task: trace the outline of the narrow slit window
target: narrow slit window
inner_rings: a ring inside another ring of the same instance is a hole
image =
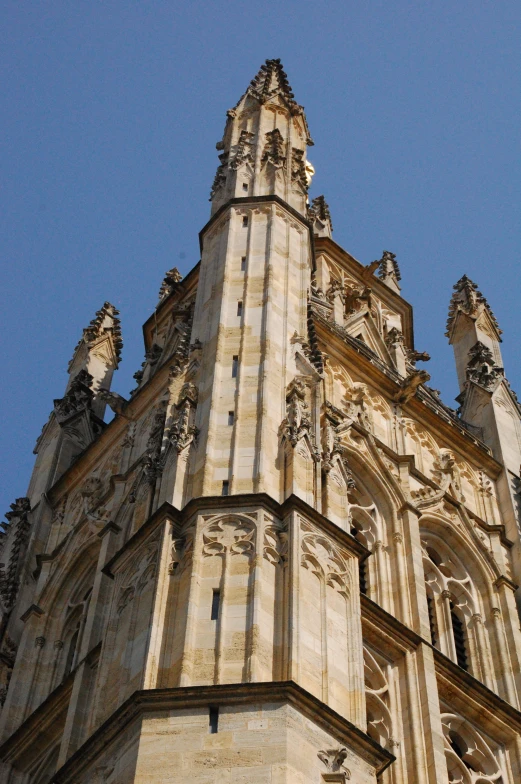
[[[228,496],[229,494],[229,482],[228,480],[224,480],[222,483],[222,496]]]
[[[242,317],[243,313],[243,303],[242,301],[238,301],[237,306],[237,315],[238,317]]]
[[[427,592],[427,604],[429,621],[431,640],[433,646],[437,647],[437,633],[434,600],[431,594]]]
[[[212,595],[211,614],[211,620],[218,620],[219,616],[220,602],[220,591],[214,590]]]
[[[243,256],[241,259],[241,271],[245,271],[246,267],[246,256]]]
[[[248,216],[243,216],[242,221],[242,226],[244,227],[248,227]]]
[[[218,732],[219,713],[219,709],[216,707],[209,707],[209,733],[214,734]]]
[[[242,187],[243,191],[247,192],[248,190],[248,183],[244,182],[243,181]]]
[[[455,646],[457,663],[464,670],[468,671],[468,661],[467,656],[464,624],[455,611],[453,603],[451,601],[450,606],[454,642]]]
[[[235,418],[234,411],[229,411],[228,414],[228,425],[233,427]]]
[[[359,574],[359,588],[361,594],[367,595],[367,565],[365,561],[359,560],[358,564]],[[357,529],[354,525],[351,529],[351,535],[360,542],[361,540],[358,528]]]
[[[234,355],[232,358],[232,378],[236,378],[238,374],[238,368],[239,360],[238,355]]]

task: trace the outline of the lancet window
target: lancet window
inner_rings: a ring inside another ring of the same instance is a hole
[[[476,624],[481,617],[480,597],[469,572],[463,562],[441,538],[429,532],[424,532],[422,538],[424,568],[431,643],[463,668],[480,677],[482,669],[478,660],[485,652],[480,650],[483,645],[483,640],[474,639],[476,632]]]

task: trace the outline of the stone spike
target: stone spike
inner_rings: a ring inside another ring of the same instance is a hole
[[[331,237],[333,230],[332,222],[329,207],[323,195],[313,198],[307,217],[313,226],[314,233],[319,236],[326,236]]]
[[[239,100],[235,107],[227,113],[233,117],[235,110],[246,96],[254,97],[260,104],[264,104],[271,98],[277,95],[281,97],[290,110],[292,114],[304,116],[304,107],[300,105],[296,102],[294,94],[282,65],[280,59],[267,59],[261,67],[255,77],[251,81],[245,93]],[[313,143],[306,125],[307,139],[307,143],[310,147]]]
[[[159,304],[170,295],[177,287],[183,277],[177,268],[178,267],[174,267],[166,272],[159,291]]]
[[[119,315],[119,311],[110,302],[106,301],[103,305],[101,309],[96,312],[95,316],[86,328],[84,328],[82,337],[75,348],[73,356],[68,367],[69,373],[77,352],[84,341],[88,345],[92,344],[105,334],[111,333],[113,342],[114,352],[118,362],[121,358],[121,354],[123,343]]]
[[[481,306],[486,309],[491,320],[498,334],[499,342],[501,340],[500,336],[502,332],[490,306],[486,299],[478,289],[477,284],[472,281],[465,273],[453,287],[454,290],[450,302],[445,336],[450,337],[454,322],[458,312],[462,312],[473,318],[477,316]]]
[[[399,281],[401,280],[401,275],[398,263],[396,260],[396,255],[389,251],[384,250],[381,259],[379,260],[378,275],[382,281],[397,293],[401,292],[400,291]]]

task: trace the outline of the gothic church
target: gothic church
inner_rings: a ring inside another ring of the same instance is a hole
[[[129,400],[109,390],[123,345],[117,310],[107,301],[84,331],[69,364],[69,382],[37,441],[35,466],[26,497],[15,500],[0,533],[0,703],[0,779],[7,784],[348,784],[514,784],[521,782],[521,641],[517,586],[521,579],[520,481],[521,407],[502,370],[500,328],[484,296],[466,275],[455,284],[446,332],[454,351],[460,390],[457,412],[442,402],[422,364],[430,357],[414,348],[412,308],[400,295],[400,270],[393,252],[365,266],[334,242],[329,208],[323,197],[307,200],[313,170],[305,154],[312,141],[303,108],[296,101],[279,60],[267,60],[227,117],[211,194],[211,216],[200,232],[201,260],[183,279],[175,268],[167,273],[145,329],[145,358]],[[116,413],[109,425],[103,421],[107,404]]]

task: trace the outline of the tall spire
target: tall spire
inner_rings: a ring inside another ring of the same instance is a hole
[[[286,75],[279,60],[267,60],[250,84],[234,108],[227,112],[227,121],[222,140],[215,145],[219,151],[219,163],[211,191],[212,214],[231,199],[267,195],[277,195],[304,215],[306,211],[308,189],[314,170],[306,158],[306,147],[313,144],[309,131],[303,107],[296,102]]]

